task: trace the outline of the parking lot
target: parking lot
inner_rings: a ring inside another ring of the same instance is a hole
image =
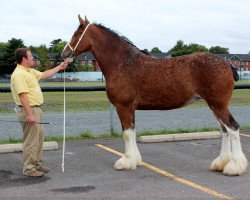
[[[221,139],[196,140],[177,142],[149,143],[137,143],[144,162],[143,166],[131,171],[118,171],[113,168],[114,164],[124,151],[124,144],[123,139],[97,139],[99,140],[66,141],[65,168],[64,174],[61,169],[62,155],[62,149],[44,152],[44,163],[50,168],[50,172],[41,178],[31,178],[23,177],[21,173],[22,169],[22,153],[14,153],[0,154],[1,165],[0,166],[0,199],[75,199],[250,199],[250,175],[249,168],[243,176],[228,177],[221,174],[209,171],[210,164],[219,154],[221,143]],[[248,160],[250,160],[250,134],[247,132],[241,136],[242,148]]]

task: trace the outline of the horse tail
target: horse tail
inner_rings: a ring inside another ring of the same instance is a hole
[[[230,65],[233,75],[235,81],[238,81],[239,79],[239,75],[237,71],[238,71],[237,67],[235,67],[231,62]]]

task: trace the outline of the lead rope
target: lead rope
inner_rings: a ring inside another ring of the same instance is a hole
[[[65,98],[66,100],[65,95],[65,69],[64,72],[64,112],[63,127],[64,127],[63,130],[63,148],[62,163],[62,172],[64,172],[64,165],[65,149]],[[73,58],[71,58],[73,54],[77,48],[83,37],[87,30],[91,24],[90,22],[86,27],[79,39],[75,47],[73,48],[71,47],[70,42],[67,43],[64,48],[63,51],[67,48],[68,45],[69,47],[70,48],[72,52],[70,56],[68,57],[72,59]],[[69,61],[71,62],[74,60]]]
[[[66,115],[65,110],[66,112],[66,106],[65,101],[66,103],[65,99],[66,101],[65,88],[65,69],[64,71],[64,101],[63,105],[64,103],[63,110],[63,148],[62,163],[62,172],[64,172],[64,166],[65,150],[65,125],[66,119],[65,121]]]

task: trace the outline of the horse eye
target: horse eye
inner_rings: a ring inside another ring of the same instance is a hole
[[[80,32],[76,31],[75,31],[73,35],[74,36],[76,37],[78,34],[82,34],[83,31],[78,31]]]

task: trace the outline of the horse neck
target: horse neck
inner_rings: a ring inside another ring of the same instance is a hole
[[[123,68],[129,58],[131,61],[131,55],[136,54],[137,50],[131,45],[116,36],[112,35],[111,33],[105,32],[103,31],[101,36],[99,35],[95,35],[93,36],[97,36],[92,38],[93,44],[91,50],[92,53],[95,57],[106,79],[110,76],[115,75]]]

